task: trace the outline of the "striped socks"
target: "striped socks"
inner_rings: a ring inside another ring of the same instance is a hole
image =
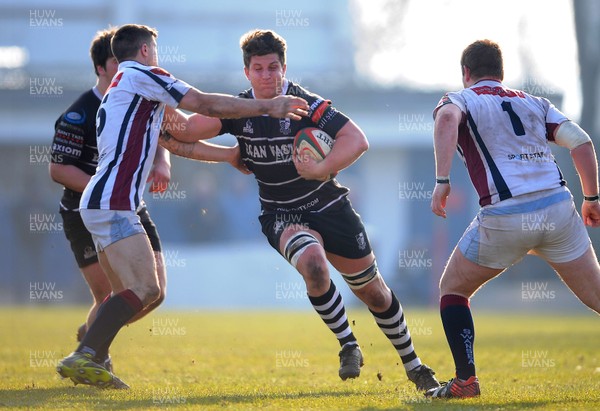
[[[371,312],[375,319],[377,324],[393,345],[397,351],[402,361],[404,367],[407,372],[416,368],[421,365],[420,358],[416,355],[408,328],[406,324],[402,308],[399,301],[392,291],[392,302],[390,306],[386,311],[381,313]]]
[[[350,327],[347,317],[342,297],[338,290],[336,289],[335,284],[331,280],[329,289],[324,295],[317,297],[307,296],[314,308],[325,323],[335,335],[341,346],[349,343],[353,343],[358,345]]]

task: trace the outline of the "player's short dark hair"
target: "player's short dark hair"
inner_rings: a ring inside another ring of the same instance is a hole
[[[287,48],[285,39],[273,31],[271,30],[264,30],[256,29],[248,32],[243,35],[240,40],[240,44],[243,54],[244,67],[249,68],[251,57],[256,56],[261,56],[276,53],[278,56],[281,64],[284,65],[286,61],[286,50]]]
[[[503,64],[503,59],[501,50],[498,44],[490,40],[477,40],[465,48],[462,54],[461,61],[461,67],[465,67],[469,68],[472,77],[476,79],[487,77],[491,77],[503,80],[504,75]]]
[[[132,24],[126,24],[117,29],[111,41],[111,46],[113,54],[118,62],[136,57],[138,51],[144,43],[149,43],[154,38],[158,38],[158,31],[155,29],[144,25]]]
[[[116,27],[110,27],[107,29],[101,30],[97,32],[91,43],[90,50],[90,55],[93,63],[95,74],[99,75],[97,68],[99,66],[106,68],[106,63],[108,59],[114,57],[111,48],[111,40],[116,30]]]

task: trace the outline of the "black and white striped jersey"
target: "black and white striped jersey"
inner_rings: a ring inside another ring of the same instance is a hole
[[[305,99],[310,107],[308,116],[297,121],[285,118],[277,119],[266,115],[240,119],[223,119],[220,134],[230,133],[237,138],[244,163],[253,172],[259,187],[260,200],[263,213],[286,212],[320,212],[344,200],[349,192],[348,188],[342,186],[334,179],[325,182],[303,179],[297,172],[292,161],[293,143],[294,137],[299,130],[306,127],[318,127],[334,138],[340,129],[349,121],[348,117],[334,108],[330,101],[310,92],[298,85],[285,80],[282,89],[282,94],[298,96]],[[239,98],[255,98],[251,88],[239,94]]]

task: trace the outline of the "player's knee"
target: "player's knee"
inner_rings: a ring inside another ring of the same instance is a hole
[[[160,298],[161,303],[165,300],[167,295],[167,291],[166,284],[165,285],[161,285],[160,290],[160,295],[159,300]]]
[[[300,231],[290,236],[283,248],[283,256],[297,269],[301,257],[306,253],[310,255],[315,252],[311,246],[320,244],[316,237],[310,233],[305,231]]]
[[[303,269],[301,272],[306,282],[310,288],[321,288],[325,287],[325,292],[329,285],[330,281],[328,268],[325,260],[321,253],[318,252],[319,250],[315,248],[314,250],[308,250],[303,257]]]
[[[153,282],[155,283],[151,283],[145,284],[142,288],[140,286],[139,297],[145,307],[146,307],[153,303],[159,298],[161,294],[161,290],[157,282]]]
[[[449,294],[464,294],[460,291],[461,289],[461,287],[460,287],[454,282],[450,280],[446,279],[446,281],[443,276],[440,280],[439,286],[440,296],[443,296]]]
[[[464,295],[466,286],[463,276],[461,276],[459,272],[446,270],[440,279],[439,285],[440,295],[455,294]]]
[[[387,310],[390,306],[392,293],[383,280],[378,271],[374,273],[373,277],[365,281],[365,283],[358,287],[354,286],[350,286],[355,295],[362,301],[369,306],[370,309],[379,312]]]
[[[164,288],[159,288],[159,290],[158,297],[153,301],[152,305],[156,307],[163,303],[166,297],[166,290],[162,289]]]

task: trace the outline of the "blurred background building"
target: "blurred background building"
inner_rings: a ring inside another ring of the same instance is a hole
[[[435,306],[438,297],[437,284],[445,261],[478,208],[476,196],[458,159],[452,173],[452,194],[447,221],[435,217],[428,208],[434,180],[431,112],[446,89],[460,89],[459,51],[482,35],[461,27],[463,37],[452,43],[453,56],[441,58],[457,22],[447,18],[447,26],[437,26],[430,37],[415,35],[417,29],[426,30],[434,18],[443,22],[447,11],[463,9],[453,1],[439,1],[430,12],[419,11],[419,2],[409,0],[372,2],[352,0],[294,2],[277,0],[204,2],[185,0],[172,4],[156,1],[113,0],[104,2],[55,0],[22,0],[0,4],[0,231],[0,304],[54,304],[87,303],[90,298],[63,233],[58,207],[62,189],[47,174],[54,121],[78,96],[94,84],[95,78],[88,51],[92,36],[101,28],[132,22],[150,25],[159,29],[159,62],[165,69],[204,91],[236,94],[249,86],[243,74],[239,37],[252,28],[270,28],[281,34],[288,42],[287,78],[330,100],[365,131],[372,147],[357,163],[340,174],[339,181],[351,188],[351,200],[366,224],[383,274],[404,304]],[[221,164],[206,164],[173,157],[172,181],[166,193],[144,196],[162,238],[169,277],[168,306],[180,308],[310,308],[300,276],[265,242],[258,223],[259,205],[255,180]],[[559,108],[565,99],[560,79],[568,86],[570,101],[579,100],[577,47],[587,47],[585,77],[598,78],[598,42],[576,42],[574,15],[585,16],[590,36],[599,28],[597,2],[557,0],[550,2],[533,1],[538,7],[552,5],[563,20],[561,36],[570,42],[553,64],[573,71],[549,79],[535,61],[535,24],[549,20],[513,15],[522,43],[505,42],[507,59],[519,62],[508,84],[536,94],[548,95]],[[485,288],[473,303],[491,308],[508,306],[519,309],[582,308],[545,264],[528,256],[521,265],[510,269],[489,292]],[[568,152],[556,154],[579,202],[581,194]],[[42,287],[59,290],[61,298],[32,298],[31,290]],[[533,302],[523,292],[531,289],[546,290],[548,298]],[[596,114],[595,102],[584,91],[583,109]],[[595,137],[598,126],[590,113],[584,122]],[[502,12],[487,6],[485,13],[515,13],[504,1]],[[221,136],[216,141],[233,145],[232,136]],[[495,18],[488,26],[509,21]],[[416,71],[420,76],[408,78],[406,73]],[[357,301],[346,291],[349,302]],[[441,79],[450,73],[450,83]],[[341,276],[332,274],[341,286]]]

